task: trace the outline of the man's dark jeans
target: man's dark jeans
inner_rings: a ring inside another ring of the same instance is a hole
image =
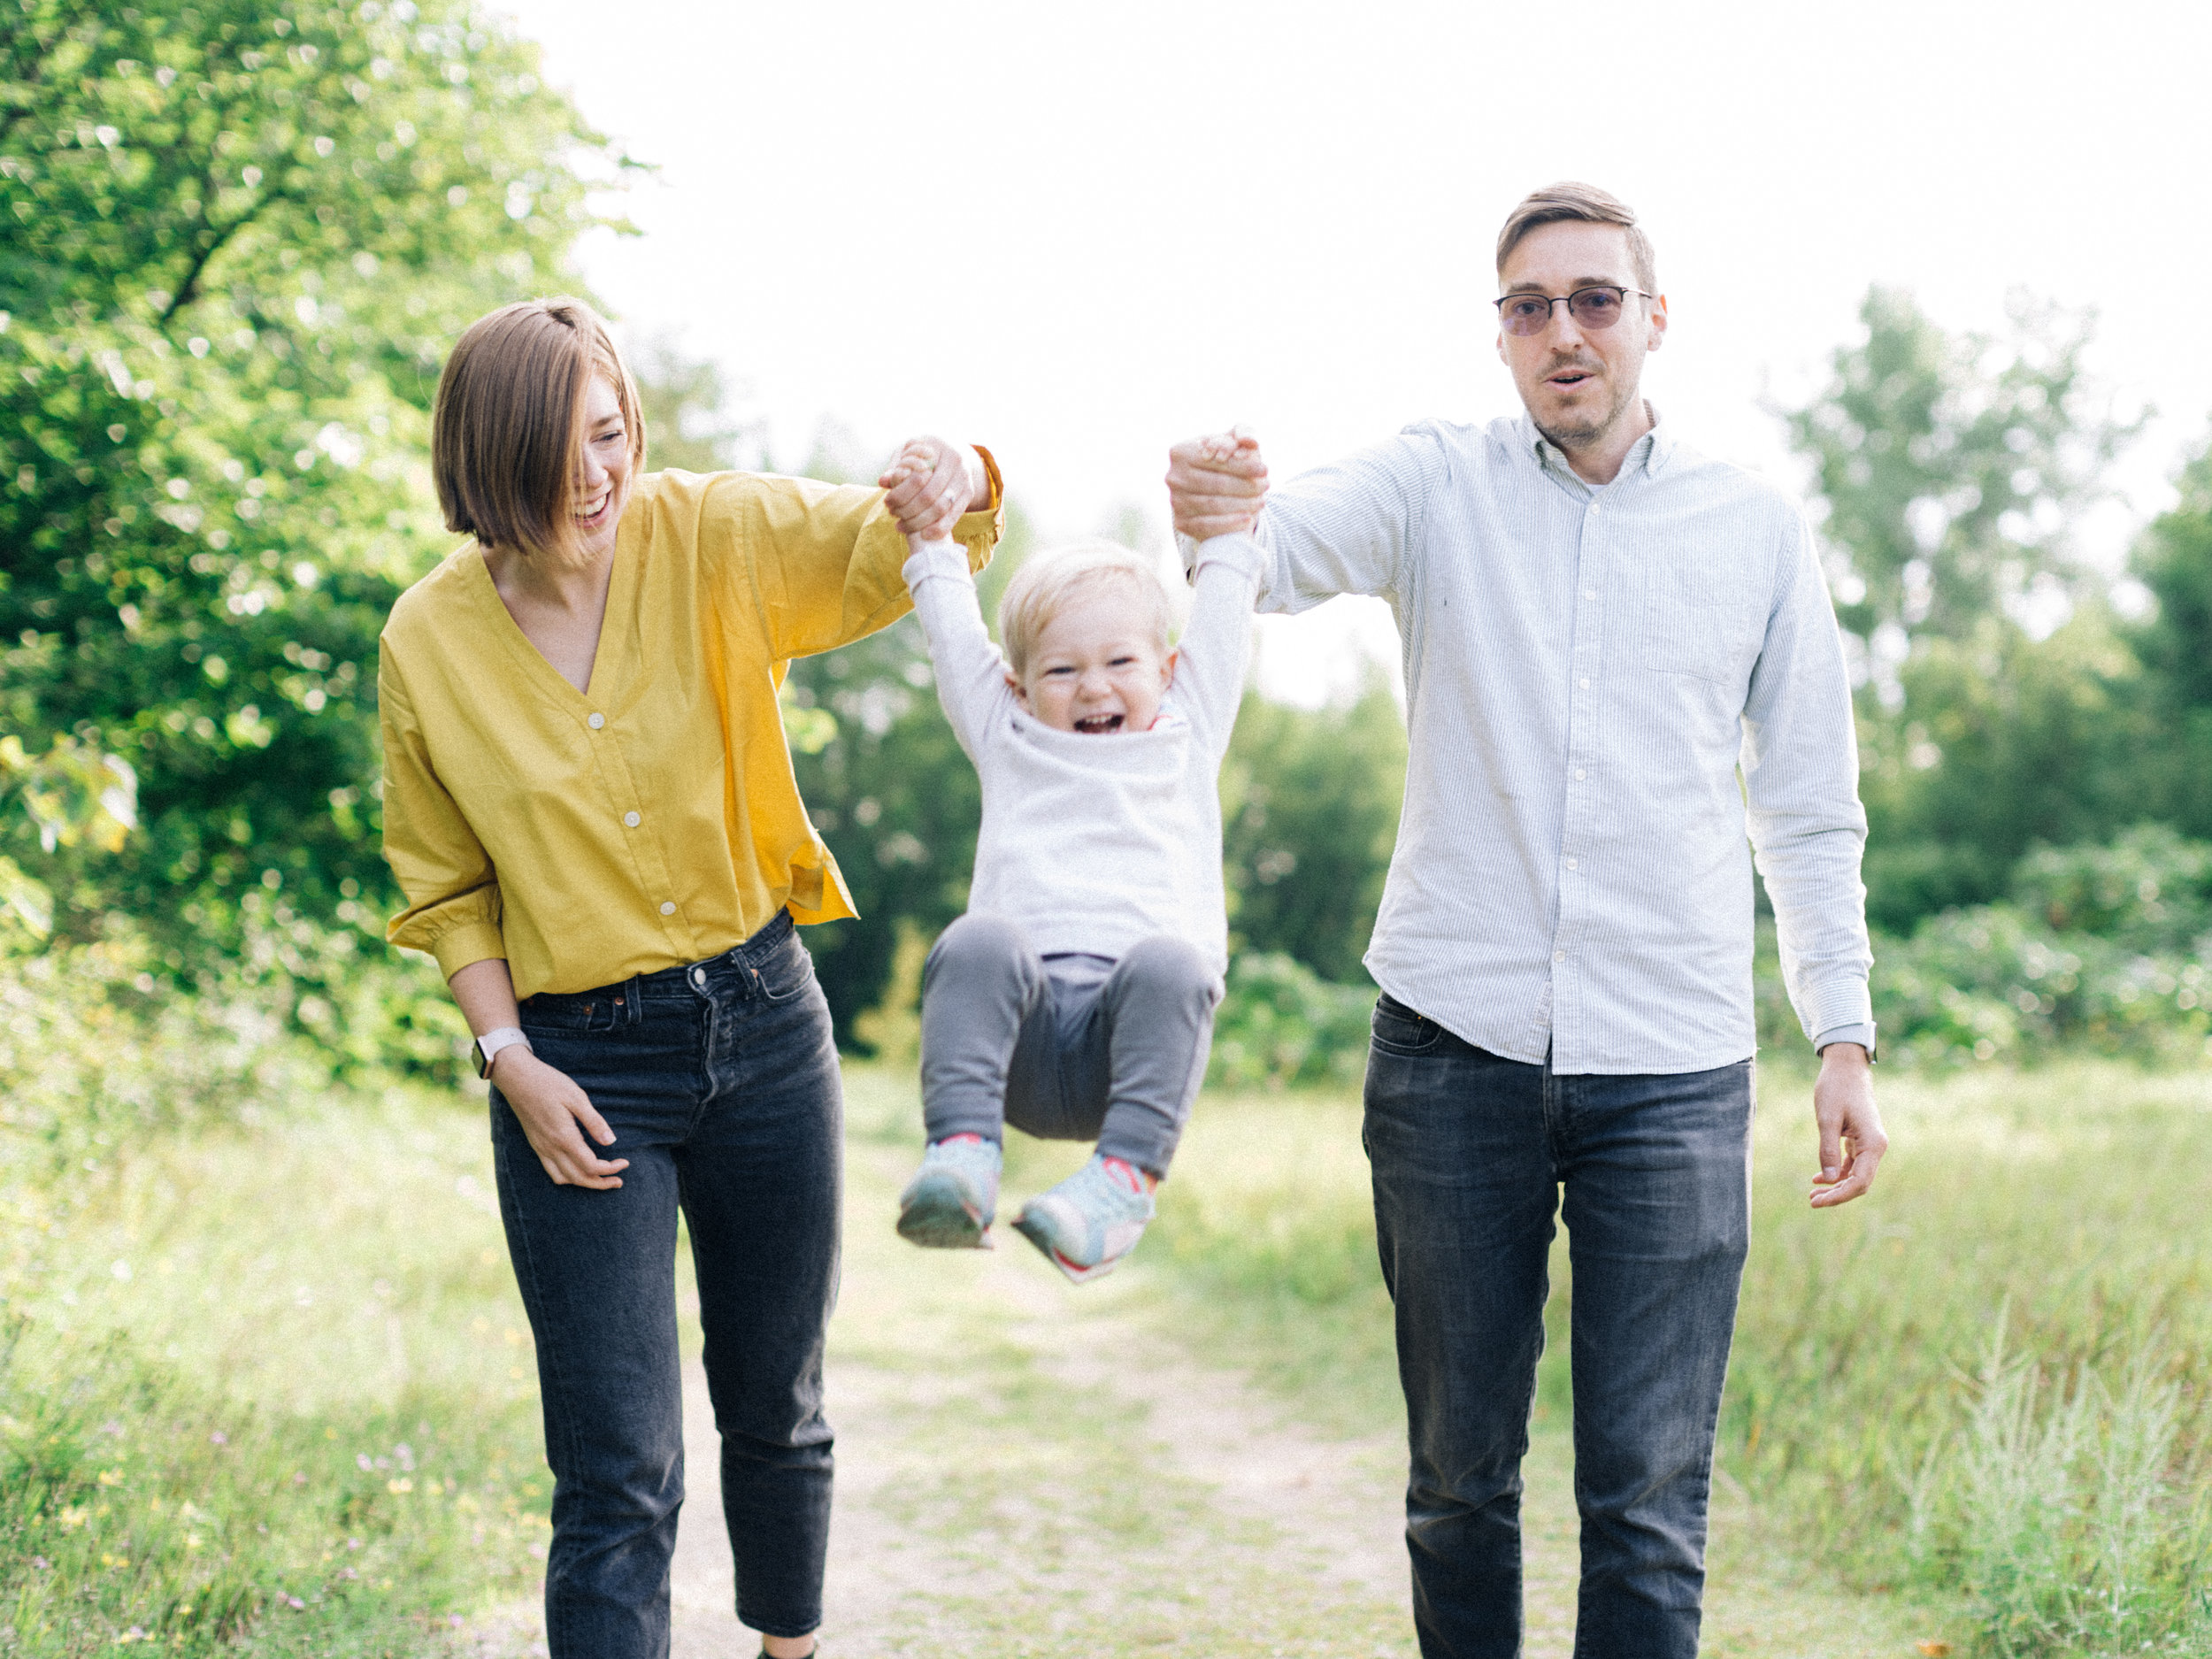
[[[1711,1454],[1747,1236],[1751,1064],[1675,1076],[1564,1075],[1479,1050],[1385,995],[1373,1015],[1363,1136],[1371,1165],[1381,1266],[1393,1297],[1411,1450],[1407,1529],[1417,1632],[1424,1659],[1514,1659],[1522,1645],[1520,1499],[1556,1207],[1570,1230],[1575,1484],[1582,1528],[1577,1659],[1693,1659],[1697,1650]]]
[[[735,1562],[739,1617],[767,1634],[800,1637],[818,1625],[832,1486],[832,1433],[821,1412],[824,1336],[837,1283],[841,1094],[826,1003],[787,915],[725,956],[575,995],[532,996],[521,1018],[538,1056],[573,1078],[618,1135],[603,1156],[630,1160],[615,1191],[553,1184],[496,1088],[490,1110],[501,1202],[514,1265],[536,1342],[549,1462],[556,1477],[545,1609],[551,1659],[658,1659],[669,1652],[669,1573],[683,1487],[683,1433],[673,1272],[679,1207],[688,1227],[700,1297],[707,1382],[721,1437],[722,1497]]]

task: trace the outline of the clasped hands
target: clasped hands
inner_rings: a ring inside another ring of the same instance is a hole
[[[1268,487],[1268,472],[1256,439],[1240,426],[1222,433],[1191,439],[1171,447],[1166,480],[1175,532],[1201,541],[1213,536],[1250,530],[1258,517]]]
[[[986,510],[992,504],[989,478],[980,456],[971,447],[922,434],[906,441],[877,482],[887,492],[885,504],[904,534],[916,541],[947,540],[955,524],[964,512]]]

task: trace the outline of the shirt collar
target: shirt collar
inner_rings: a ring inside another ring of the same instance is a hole
[[[1674,433],[1656,407],[1646,400],[1646,409],[1653,422],[1652,428],[1638,439],[1623,463],[1622,474],[1640,471],[1647,477],[1656,477],[1671,457],[1677,442]],[[1517,423],[1522,442],[1540,467],[1548,468],[1581,483],[1586,489],[1594,488],[1574,472],[1564,453],[1540,433],[1525,410]]]

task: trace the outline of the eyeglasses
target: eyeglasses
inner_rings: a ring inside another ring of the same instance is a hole
[[[1582,288],[1562,298],[1550,298],[1540,293],[1514,293],[1495,300],[1504,332],[1519,337],[1541,334],[1549,325],[1554,307],[1564,303],[1578,326],[1589,331],[1613,327],[1624,311],[1626,296],[1655,297],[1645,293],[1610,284]]]

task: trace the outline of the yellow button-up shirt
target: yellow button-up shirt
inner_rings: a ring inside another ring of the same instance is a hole
[[[478,546],[467,543],[400,597],[382,633],[378,690],[384,756],[384,852],[409,903],[388,925],[391,942],[433,953],[447,976],[480,959],[506,958],[518,995],[579,991],[715,955],[747,939],[784,908],[803,924],[855,915],[846,886],[797,794],[777,695],[791,658],[842,646],[894,622],[911,607],[900,569],[909,549],[879,490],[757,474],[664,472],[640,477],[620,521],[604,620],[588,691],[577,692],[528,641],[503,606]],[[1002,526],[996,469],[992,465],[993,509],[963,516],[954,533],[979,569]]]

